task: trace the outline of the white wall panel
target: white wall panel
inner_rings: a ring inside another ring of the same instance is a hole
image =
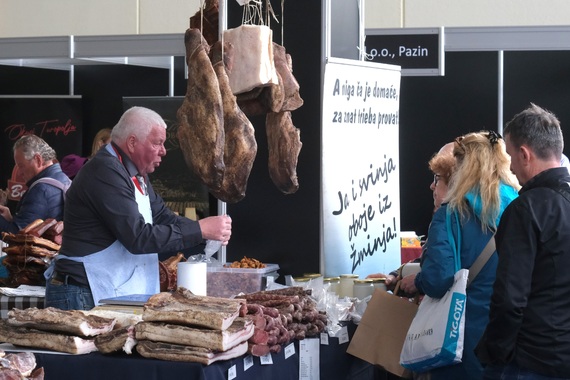
[[[136,34],[137,29],[137,0],[99,0],[95,1],[77,0],[0,0],[0,37],[26,37],[47,36],[82,35]]]
[[[199,8],[200,0],[99,0],[95,1],[77,0],[0,0],[0,38],[9,37],[25,37],[79,35],[153,34],[162,33],[181,33],[189,26],[189,19]],[[371,0],[366,0],[365,9],[365,28],[429,27],[512,26],[563,25],[570,25],[570,1],[565,0]]]
[[[466,26],[526,26],[549,25],[567,25],[570,21],[570,2],[566,0],[435,0],[405,0],[403,23],[403,27],[432,27],[443,26],[447,27]]]
[[[200,6],[200,0],[140,0],[140,34],[171,33],[183,33],[189,26],[189,18],[199,10]]]
[[[404,0],[366,0],[365,5],[365,28],[398,28],[402,27],[402,20]]]

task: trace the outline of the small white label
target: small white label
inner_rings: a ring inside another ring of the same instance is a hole
[[[254,362],[253,360],[253,356],[249,355],[243,359],[244,367],[244,372],[249,369],[249,368],[253,366]]]
[[[328,333],[324,332],[320,334],[320,343],[323,345],[328,345],[329,343],[329,339]]]
[[[285,359],[286,359],[295,354],[295,348],[294,343],[290,343],[289,345],[285,347],[284,351],[284,355]]]
[[[319,339],[313,338],[307,338],[299,341],[299,380],[305,380],[320,379],[320,348]]]
[[[269,353],[265,355],[260,357],[260,364],[263,365],[269,365],[273,364],[271,353]]]
[[[232,380],[236,378],[237,374],[237,372],[236,365],[232,365],[228,370],[228,380]]]
[[[338,331],[337,335],[339,339],[339,344],[341,344],[349,342],[349,337],[348,330],[346,326],[343,326],[339,332]]]

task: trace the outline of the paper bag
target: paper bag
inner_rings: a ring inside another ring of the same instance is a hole
[[[389,372],[404,378],[411,378],[411,372],[400,365],[400,354],[410,325],[419,306],[405,298],[401,298],[382,290],[377,289],[368,303],[367,307],[347,349],[348,353],[372,364],[380,366]]]

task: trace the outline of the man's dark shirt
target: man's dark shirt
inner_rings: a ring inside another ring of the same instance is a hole
[[[114,146],[121,159],[114,156],[105,148],[100,149],[96,156],[88,161],[75,178],[67,194],[64,221],[63,241],[60,254],[72,257],[84,256],[103,250],[118,240],[130,253],[151,253],[174,252],[200,244],[203,240],[198,222],[176,215],[166,207],[162,198],[155,193],[147,177],[146,181],[153,217],[154,224],[147,224],[139,211],[135,196],[136,188],[131,178],[137,174],[136,166],[118,147]],[[55,270],[60,273],[71,275],[75,281],[87,285],[87,280],[83,264],[64,259],[56,260]]]

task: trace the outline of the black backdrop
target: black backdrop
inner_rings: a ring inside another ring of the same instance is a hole
[[[249,181],[246,199],[227,207],[234,221],[233,237],[227,251],[228,260],[236,260],[245,255],[281,265],[280,273],[296,275],[319,271],[320,207],[320,57],[321,30],[319,2],[287,2],[285,13],[285,46],[293,59],[294,73],[300,84],[305,105],[293,113],[293,121],[300,130],[303,146],[299,158],[298,170],[300,189],[295,195],[282,195],[269,179],[267,167],[267,147],[263,118],[253,119],[259,148],[257,157]],[[443,144],[464,133],[478,129],[497,129],[497,52],[455,52],[446,54],[446,75],[442,77],[402,77],[400,114],[401,230],[414,230],[421,234],[426,234],[432,210],[432,199],[429,187],[432,177],[427,168],[427,161]],[[162,96],[168,93],[168,70],[120,65],[76,66],[75,81],[75,94],[83,96],[83,152],[89,152],[92,138],[100,128],[113,126],[123,111],[122,96]],[[566,91],[570,84],[570,52],[505,52],[504,118],[508,120],[532,101],[556,113],[560,119],[566,136],[570,138],[570,109],[567,105]],[[0,95],[27,94],[68,95],[68,72],[62,71],[0,66]],[[174,95],[185,95],[185,80],[176,79]],[[230,1],[230,28],[241,21],[241,12],[237,17]],[[176,59],[176,78],[183,78],[183,59]],[[275,41],[280,41],[280,26],[276,26]]]

